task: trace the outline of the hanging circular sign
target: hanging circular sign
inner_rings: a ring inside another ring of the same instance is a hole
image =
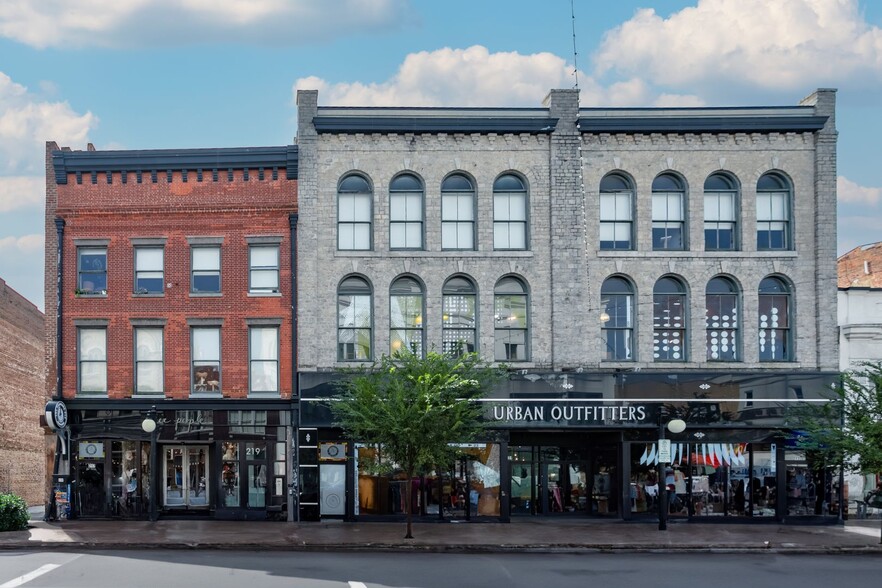
[[[68,424],[68,410],[64,402],[59,400],[60,401],[49,401],[45,408],[45,415],[48,426],[53,430],[57,430],[64,429]]]

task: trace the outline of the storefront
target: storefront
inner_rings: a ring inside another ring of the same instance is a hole
[[[408,480],[396,465],[383,460],[382,449],[346,439],[333,427],[326,400],[334,395],[332,374],[301,374],[301,520],[328,518],[382,520],[404,516],[406,484],[413,490],[413,511],[417,516],[442,519],[507,521],[512,516],[587,516],[626,519],[657,518],[660,487],[669,494],[669,517],[701,521],[761,520],[782,521],[836,520],[843,500],[840,470],[818,462],[797,447],[787,426],[795,407],[826,401],[839,374],[702,372],[654,374],[619,371],[610,373],[516,373],[484,399],[488,428],[486,440],[462,445],[461,458],[425,476]],[[671,441],[671,456],[660,485],[658,477],[659,427],[675,417],[686,421],[686,431],[666,435]]]
[[[71,425],[71,516],[87,518],[146,518],[150,512],[151,484],[155,484],[156,511],[159,517],[180,517],[259,520],[287,518],[288,472],[291,412],[289,403],[275,403],[271,406],[251,406],[244,404],[233,410],[189,406],[185,409],[164,409],[160,402],[152,415],[147,407],[137,410],[109,408],[122,403],[106,403],[108,408],[82,408],[83,401],[70,401]],[[158,425],[152,434],[142,431],[142,423],[149,413]],[[156,442],[155,471],[150,468],[154,438]]]

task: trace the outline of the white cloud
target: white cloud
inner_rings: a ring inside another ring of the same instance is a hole
[[[837,193],[838,201],[844,203],[855,203],[871,205],[877,205],[882,199],[882,188],[866,187],[860,185],[850,180],[843,176],[838,176],[837,181]]]
[[[691,84],[744,83],[755,87],[775,89],[801,89],[823,85],[834,85],[850,79],[869,78],[865,83],[878,84],[882,73],[882,29],[866,22],[855,0],[699,0],[697,4],[663,18],[652,9],[639,9],[630,20],[607,32],[594,58],[599,73],[614,71],[621,75],[642,75],[653,83],[669,87],[680,87]]]
[[[44,235],[40,234],[31,234],[18,237],[10,237],[0,238],[0,253],[7,255],[21,254],[30,255],[37,253],[42,253],[44,246]]]
[[[0,175],[32,175],[44,173],[45,140],[56,140],[60,144],[81,145],[86,142],[89,130],[98,123],[93,113],[77,114],[67,102],[51,102],[43,100],[28,92],[27,88],[15,82],[0,70]]]
[[[550,89],[574,87],[573,66],[558,56],[548,52],[525,55],[514,52],[491,53],[484,46],[476,45],[465,49],[445,48],[408,54],[395,75],[388,80],[377,83],[348,82],[332,83],[315,76],[300,78],[294,83],[293,90],[317,89],[320,103],[347,106],[539,106]],[[657,98],[651,88],[637,77],[605,87],[583,73],[579,73],[582,106],[617,106],[652,105]],[[697,97],[670,95],[663,96],[667,105],[686,103],[693,104],[702,102]]]
[[[38,48],[81,46],[123,47],[152,45],[183,45],[204,42],[252,42],[262,44],[291,45],[317,41],[353,32],[368,33],[405,26],[413,20],[409,0],[235,0],[17,0],[0,2],[0,35]]]
[[[0,213],[22,208],[39,207],[43,205],[45,184],[43,178],[36,176],[0,176]]]

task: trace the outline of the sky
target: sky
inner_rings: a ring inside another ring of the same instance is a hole
[[[582,106],[693,106],[794,105],[818,87],[837,87],[839,254],[882,237],[882,4],[877,0],[89,0],[0,0],[0,279],[43,309],[45,141],[83,150],[90,141],[99,149],[145,149],[285,145],[295,141],[297,88],[319,90],[319,105],[408,106],[539,106],[549,89],[579,86]]]

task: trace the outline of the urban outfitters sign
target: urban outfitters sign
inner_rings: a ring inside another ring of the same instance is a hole
[[[491,405],[488,415],[491,421],[515,424],[522,424],[531,422],[544,423],[559,422],[563,421],[569,424],[578,424],[593,425],[630,423],[639,425],[646,420],[647,412],[645,405],[618,405],[614,406],[602,405],[567,404],[553,402],[546,404],[531,403],[526,405],[518,403],[501,403]]]

